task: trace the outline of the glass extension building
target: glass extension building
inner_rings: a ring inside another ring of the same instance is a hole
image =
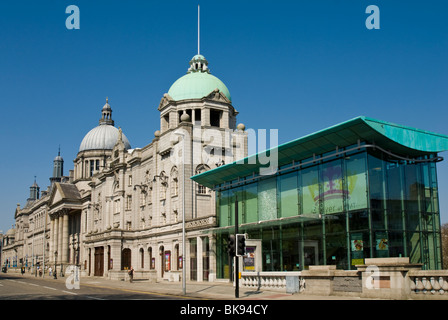
[[[309,265],[336,265],[338,269],[354,270],[356,265],[363,264],[365,258],[386,257],[409,257],[411,263],[422,263],[424,269],[442,269],[440,222],[436,164],[443,159],[437,154],[448,149],[448,137],[429,132],[363,117],[359,117],[315,133],[289,142],[267,151],[263,155],[270,156],[276,153],[278,158],[273,175],[260,174],[260,169],[267,166],[260,163],[260,153],[194,176],[193,180],[216,191],[217,228],[209,231],[216,234],[217,278],[227,278],[231,261],[227,253],[227,241],[229,234],[234,232],[235,206],[238,206],[239,233],[244,233],[261,245],[261,271],[296,271],[307,269]],[[251,264],[246,262],[245,270],[250,270]]]

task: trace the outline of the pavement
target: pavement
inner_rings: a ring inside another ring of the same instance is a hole
[[[111,280],[101,277],[81,277],[80,282],[80,286],[90,286],[104,288],[118,289],[135,292],[174,296],[180,299],[221,300],[317,300],[372,300],[358,297],[334,296],[328,296],[308,295],[301,293],[293,293],[295,294],[286,293],[286,289],[260,289],[240,287],[239,292],[239,298],[235,298],[235,288],[232,283],[219,281],[213,282],[199,282],[187,281],[186,286],[186,295],[183,294],[182,282],[172,282],[168,281],[154,282],[136,279],[132,282],[120,280]],[[51,276],[45,275],[45,280],[52,281],[65,282],[68,277],[59,277],[55,279]],[[34,278],[34,276],[26,272],[22,277]],[[11,273],[12,275],[21,276],[20,273]]]

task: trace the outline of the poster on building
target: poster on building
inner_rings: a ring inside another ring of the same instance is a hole
[[[363,234],[361,233],[352,233],[350,242],[351,246],[351,261],[352,261],[351,265],[363,264],[364,262],[363,258],[364,258],[363,252],[364,248]]]
[[[246,246],[246,254],[243,258],[243,265],[244,271],[255,271],[255,251],[256,247],[254,246]]]
[[[388,251],[389,248],[388,241],[387,233],[385,232],[376,232],[375,234],[375,238],[376,244],[375,249],[378,251]]]

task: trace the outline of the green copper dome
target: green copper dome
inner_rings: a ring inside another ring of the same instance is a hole
[[[208,95],[217,88],[221,92],[231,101],[231,96],[229,91],[225,84],[218,78],[210,74],[207,60],[201,55],[195,55],[190,62],[190,67],[187,74],[183,76],[173,83],[168,92],[172,99],[176,100],[176,101],[188,99],[200,99]]]

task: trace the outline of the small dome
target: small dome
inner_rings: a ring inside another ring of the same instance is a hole
[[[112,150],[117,142],[120,135],[120,130],[114,127],[114,122],[112,119],[112,110],[108,102],[108,98],[106,98],[106,103],[102,109],[102,116],[99,121],[99,125],[88,132],[82,141],[79,150],[79,152],[87,150]],[[129,141],[125,135],[121,133],[123,143],[126,149],[131,149]]]
[[[119,129],[111,125],[99,125],[88,132],[82,141],[79,150],[79,152],[87,150],[112,150],[116,143],[118,139],[119,135]],[[122,140],[124,144],[126,149],[131,149],[131,146],[126,136],[122,133]]]
[[[216,89],[217,89],[221,92],[231,101],[231,96],[229,91],[225,84],[218,78],[210,74],[210,70],[208,68],[208,61],[201,55],[195,55],[190,62],[190,67],[187,74],[183,76],[173,83],[168,92],[172,99],[176,101],[188,99],[200,99],[208,95]]]

